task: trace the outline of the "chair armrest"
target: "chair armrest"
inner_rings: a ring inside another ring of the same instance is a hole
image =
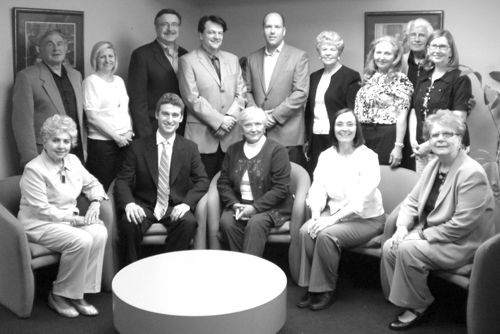
[[[4,206],[0,204],[0,283],[0,303],[20,317],[29,317],[32,309],[34,294],[34,282],[33,273],[31,267],[31,256],[25,231],[23,226]]]
[[[467,326],[469,334],[491,333],[494,328],[500,328],[500,318],[497,313],[500,308],[500,243],[500,235],[499,233],[482,244],[476,252],[470,281],[467,308]]]
[[[195,212],[195,217],[198,224],[198,228],[197,228],[195,236],[193,240],[193,249],[207,249],[207,237],[206,233],[207,227],[207,194],[205,194],[199,201],[196,207]]]
[[[220,200],[218,191],[217,186],[217,181],[220,175],[220,172],[215,175],[210,184],[209,190],[207,194],[207,221],[208,239],[208,243],[209,249],[214,249],[218,250],[223,249],[219,241],[217,236],[219,232],[220,217],[222,212]]]
[[[396,224],[400,209],[401,203],[393,210],[387,219],[384,228],[384,232],[382,236],[381,245],[382,251],[385,242],[393,236],[396,230]],[[383,258],[383,251],[382,254],[382,258],[380,264],[380,272],[381,284],[384,298],[388,300],[390,292],[390,283],[387,277],[384,263]]]

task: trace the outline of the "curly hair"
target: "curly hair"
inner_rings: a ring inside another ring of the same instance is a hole
[[[435,114],[429,116],[425,121],[423,129],[423,135],[425,140],[430,140],[430,134],[434,125],[438,124],[442,126],[451,128],[462,138],[464,137],[466,130],[466,125],[460,117],[449,110],[437,110]]]
[[[70,135],[71,139],[71,146],[73,147],[77,146],[78,142],[78,132],[76,124],[71,117],[63,115],[56,114],[45,121],[40,130],[41,136],[45,142],[56,135],[66,131]]]
[[[338,51],[338,53],[339,57],[342,53],[344,49],[344,41],[341,35],[334,31],[323,31],[318,35],[316,39],[316,44],[317,42],[316,48],[319,53],[319,51],[320,46],[324,43],[328,43],[333,44]]]
[[[364,72],[364,80],[366,81],[370,79],[377,70],[377,67],[375,63],[374,58],[375,49],[378,44],[382,42],[386,42],[390,43],[393,47],[393,51],[395,55],[395,58],[388,70],[387,75],[388,80],[390,80],[399,72],[401,72],[403,65],[402,58],[403,54],[403,50],[402,46],[396,38],[391,36],[382,36],[371,43],[370,51],[367,57]]]

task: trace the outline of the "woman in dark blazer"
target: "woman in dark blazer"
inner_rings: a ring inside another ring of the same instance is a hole
[[[325,150],[331,147],[329,133],[331,124],[331,120],[336,112],[346,108],[353,109],[356,95],[360,87],[361,79],[359,73],[347,67],[343,66],[340,62],[340,57],[344,48],[344,42],[342,37],[337,33],[333,31],[322,31],[316,39],[319,56],[324,65],[324,68],[312,73],[310,77],[310,88],[306,106],[305,117],[307,145],[305,147],[305,152],[309,159],[306,168],[311,177],[318,162],[319,155]]]
[[[293,199],[289,189],[291,166],[286,148],[280,144],[264,136],[268,115],[261,108],[249,107],[242,111],[238,117],[238,122],[241,126],[245,139],[230,146],[226,153],[217,187],[225,210],[221,218],[220,227],[223,240],[229,244],[231,250],[262,256],[269,231],[273,227],[281,226],[290,219],[293,203]]]
[[[442,110],[428,117],[424,125],[424,134],[437,158],[430,162],[424,170],[421,179],[403,203],[396,223],[397,229],[393,237],[383,245],[383,259],[390,288],[389,301],[404,309],[397,319],[389,325],[389,329],[398,330],[408,329],[418,323],[434,299],[427,285],[427,278],[430,270],[453,270],[472,263],[477,248],[494,234],[494,199],[488,179],[482,166],[466,154],[462,148],[462,140],[466,127],[460,117],[447,110]]]

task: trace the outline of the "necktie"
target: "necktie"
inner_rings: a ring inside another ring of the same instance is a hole
[[[163,146],[163,150],[160,163],[157,196],[157,200],[154,212],[155,217],[159,220],[163,217],[168,207],[170,187],[169,189],[169,149],[168,151],[169,143],[164,141]]]
[[[221,75],[220,70],[219,61],[218,57],[214,56],[211,59],[211,61],[214,67],[219,78],[219,80],[221,79]]]

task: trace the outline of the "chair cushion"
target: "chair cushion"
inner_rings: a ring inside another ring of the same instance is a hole
[[[29,242],[28,244],[30,251],[32,259],[48,255],[59,254],[56,252],[52,251],[44,246],[43,246],[39,244]]]
[[[157,223],[155,223],[151,225],[151,226],[147,231],[145,234],[145,236],[149,236],[158,235],[166,236],[167,234],[167,230],[163,224]]]
[[[356,248],[380,248],[381,245],[382,235],[383,234],[376,236],[365,243],[357,246]]]
[[[271,228],[269,234],[273,235],[278,234],[289,234],[290,232],[290,221],[288,221],[279,227],[275,227]]]

